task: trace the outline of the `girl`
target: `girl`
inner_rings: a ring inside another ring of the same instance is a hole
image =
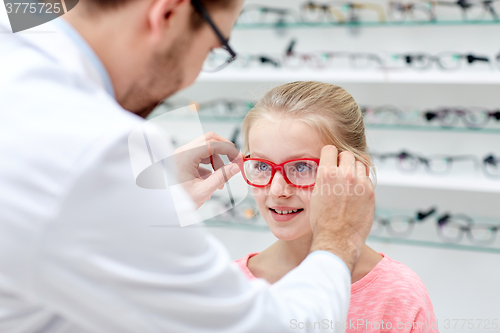
[[[278,240],[268,248],[259,253],[251,253],[236,262],[250,279],[263,278],[273,284],[303,261],[309,252],[312,236],[309,220],[309,203],[321,150],[324,145],[335,145],[339,151],[349,151],[369,168],[373,169],[367,149],[361,110],[350,94],[338,86],[317,82],[294,82],[274,88],[265,95],[247,115],[242,124],[244,139],[244,159],[242,169],[245,180],[252,186],[255,199],[261,214]],[[423,283],[413,271],[401,263],[364,245],[359,258],[352,272],[351,301],[346,323],[341,323],[347,332],[437,332],[437,324],[430,299]]]

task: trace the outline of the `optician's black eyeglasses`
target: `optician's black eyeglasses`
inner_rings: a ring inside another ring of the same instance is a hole
[[[236,59],[237,55],[228,44],[228,39],[225,38],[220,31],[216,26],[213,21],[210,17],[208,13],[199,0],[191,0],[191,3],[195,9],[210,26],[214,32],[217,36],[222,46],[221,48],[212,50],[209,56],[204,64],[203,71],[210,72],[215,72],[220,70],[224,68]]]

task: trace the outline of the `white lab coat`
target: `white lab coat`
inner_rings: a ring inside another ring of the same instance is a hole
[[[306,325],[317,322],[313,332],[337,332],[328,321],[345,323],[350,295],[350,274],[345,264],[337,257],[325,251],[317,251],[309,255],[302,264],[272,286],[261,279],[250,282],[231,261],[225,248],[203,228],[150,228],[151,225],[179,224],[172,202],[172,195],[184,197],[185,209],[192,209],[192,203],[185,192],[179,191],[142,189],[135,184],[127,146],[128,134],[144,120],[121,108],[114,99],[108,76],[98,59],[67,23],[48,23],[38,29],[54,33],[11,34],[2,11],[0,23],[0,333],[50,332],[55,333],[104,332],[109,333],[190,332],[264,332],[308,331]]]

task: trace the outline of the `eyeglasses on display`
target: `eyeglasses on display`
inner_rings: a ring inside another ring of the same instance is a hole
[[[498,20],[499,17],[495,8],[500,3],[496,0],[469,0],[447,1],[437,1],[433,0],[432,3],[436,8],[436,11],[439,11],[441,6],[443,9],[460,10],[463,20],[478,21],[484,20],[488,15],[494,20]]]
[[[489,58],[484,56],[477,56],[473,54],[464,54],[453,52],[444,52],[436,55],[432,55],[423,53],[395,54],[392,57],[393,61],[401,61],[409,67],[419,70],[431,69],[433,63],[436,63],[441,70],[459,70],[465,62],[470,65],[477,63],[487,64],[491,68],[492,65]]]
[[[278,26],[283,24],[300,22],[300,18],[297,12],[287,8],[279,8],[275,7],[263,6],[252,4],[250,4],[244,7],[238,19],[238,23],[243,25],[248,24],[274,24]]]
[[[312,1],[308,1],[301,6],[301,17],[304,22],[330,22],[343,23],[347,21],[354,23],[361,21],[360,16],[369,14],[371,12],[375,13],[378,21],[381,22],[385,22],[385,15],[383,7],[379,5],[371,3],[349,2],[342,2],[334,3],[336,2],[321,3]]]
[[[419,110],[406,111],[394,105],[389,104],[378,106],[361,106],[365,123],[370,124],[405,125],[424,125],[436,122],[441,128],[452,128],[459,127],[461,121],[466,128],[476,130],[484,128],[492,122],[500,124],[500,110],[492,110],[482,107],[441,107],[434,109],[421,111]]]
[[[239,55],[234,63],[234,67],[245,68],[251,68],[255,66],[270,66],[276,68],[297,69],[306,67],[311,69],[342,68],[347,67],[357,69],[369,69],[398,70],[402,68],[409,68],[417,70],[427,70],[432,69],[434,64],[441,70],[448,71],[459,70],[466,64],[476,70],[480,70],[484,69],[491,70],[495,69],[489,57],[476,55],[471,53],[465,54],[457,52],[444,52],[434,55],[423,53],[404,53],[398,54],[392,53],[388,54],[384,53],[336,51],[323,50],[307,52],[301,52],[296,50],[297,41],[293,38],[286,48],[284,53],[275,55],[263,54],[251,54]],[[215,64],[223,62],[227,59],[227,55],[221,55],[218,53],[211,53],[206,62]]]
[[[484,21],[489,20],[496,21],[500,20],[498,13],[500,12],[500,0],[474,0],[440,1],[433,0],[423,1],[400,1],[394,0],[387,3],[386,10],[381,5],[373,3],[342,1],[334,2],[330,1],[326,2],[308,1],[301,4],[297,11],[291,8],[280,8],[250,4],[244,7],[237,24],[272,24],[278,27],[296,23],[312,24],[321,23],[330,23],[334,24],[375,22],[386,23],[386,12],[387,11],[390,22],[401,23],[408,21],[421,23],[430,22],[438,22],[438,19],[453,20],[461,19],[465,22],[470,21]]]
[[[500,179],[500,156],[495,156],[491,154],[491,155],[486,156],[483,160],[483,170],[485,174],[491,178],[498,179]]]
[[[285,67],[295,69],[305,67],[316,69],[331,67],[337,62],[343,59],[348,60],[349,67],[356,68],[376,68],[384,66],[384,62],[377,54],[360,52],[335,52],[323,51],[304,53],[296,52],[295,49],[296,41],[294,38],[290,43],[284,55],[283,60]]]
[[[382,217],[376,213],[374,218],[370,235],[379,235],[385,227],[386,231],[387,229],[388,234],[394,237],[405,237],[409,236],[412,232],[416,223],[422,222],[432,215],[436,212],[436,208],[432,208],[427,211],[417,211],[414,216],[397,215],[393,215],[389,217]]]
[[[479,158],[473,155],[460,155],[454,156],[444,155],[430,155],[426,157],[412,153],[403,150],[403,151],[396,153],[372,153],[373,158],[382,162],[382,163],[388,159],[397,159],[397,166],[401,171],[408,172],[414,172],[422,165],[424,165],[426,171],[435,175],[445,175],[450,173],[452,169],[452,165],[459,162],[467,162],[472,164],[474,169],[478,169],[481,163]],[[490,154],[481,159],[483,172],[486,176],[492,179],[500,179],[500,157]]]
[[[405,151],[402,151],[397,153],[387,153],[383,154],[373,153],[372,156],[377,159],[383,162],[388,159],[396,159],[398,168],[403,171],[408,172],[413,172],[417,170],[421,164],[424,166],[427,172],[437,175],[444,175],[451,172],[453,164],[459,162],[472,162],[473,166],[477,167],[478,164],[477,157],[473,155],[452,156],[446,155],[431,155],[426,157]]]
[[[411,21],[420,22],[424,22],[435,21],[436,17],[433,8],[432,2],[408,2],[390,1],[388,4],[388,8],[389,16],[393,22],[404,22],[408,19]]]
[[[485,224],[483,223],[480,224],[474,223],[473,219],[463,214],[452,214],[446,213],[438,218],[438,233],[443,241],[448,242],[456,243],[460,242],[465,234],[472,244],[481,245],[490,245],[495,241],[496,235],[500,227],[500,225]]]
[[[424,116],[427,121],[430,122],[437,120],[442,127],[447,128],[455,127],[460,119],[467,128],[476,129],[480,129],[485,127],[491,119],[498,121],[500,121],[500,110],[492,111],[482,108],[442,108],[437,110],[424,112]]]
[[[363,113],[364,120],[368,124],[401,124],[416,123],[421,119],[421,115],[419,111],[408,112],[404,111],[400,108],[394,105],[386,104],[388,105],[374,106],[361,106]]]
[[[339,9],[329,5],[328,4],[318,3],[311,1],[309,1],[302,4],[300,8],[301,18],[303,22],[313,23],[324,22],[332,22],[345,23],[345,17]]]

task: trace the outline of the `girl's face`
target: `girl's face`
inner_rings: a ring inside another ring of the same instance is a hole
[[[270,121],[266,119],[256,121],[249,131],[249,143],[250,157],[268,160],[277,164],[287,161],[300,158],[320,158],[321,150],[324,145],[316,132],[311,128],[299,120],[290,119]],[[256,202],[261,213],[274,235],[280,240],[294,240],[310,232],[309,211],[310,196],[313,187],[301,189],[287,184],[281,173],[277,171],[270,185],[264,188],[252,187]],[[298,209],[299,212],[283,215],[275,211],[289,211]]]

